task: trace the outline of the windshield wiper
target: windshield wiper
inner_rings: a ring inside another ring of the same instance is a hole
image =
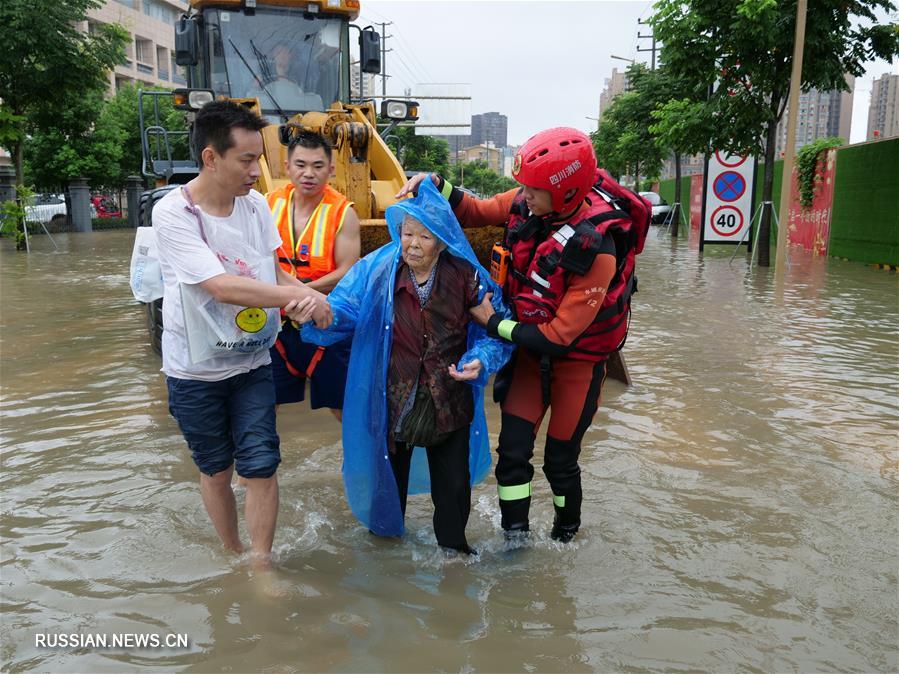
[[[272,75],[269,60],[256,46],[252,38],[249,42],[257,59],[262,75],[266,82],[271,82],[275,79]]]
[[[304,74],[304,78],[302,83],[304,90],[308,83],[308,76],[310,67],[312,63],[314,50],[315,46],[315,42],[319,35],[319,31],[312,34],[308,34],[304,37],[304,41],[308,41],[311,36],[312,40],[309,49],[309,54],[307,60],[306,68]]]
[[[286,120],[288,117],[277,101],[257,74],[234,43],[233,39],[229,38],[229,42],[235,51],[261,88],[269,97],[278,113]]]

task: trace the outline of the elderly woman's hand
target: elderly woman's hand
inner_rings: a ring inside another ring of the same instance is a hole
[[[312,317],[317,328],[322,329],[326,329],[333,323],[333,313],[330,305],[326,299],[323,298],[316,302],[316,310],[313,312]]]
[[[299,324],[305,323],[311,320],[316,309],[316,297],[309,295],[300,300],[293,300],[284,307],[285,314],[293,321]]]
[[[485,293],[484,297],[480,304],[469,309],[470,314],[472,315],[473,320],[482,326],[486,327],[490,318],[495,312],[491,303],[492,293]]]
[[[454,364],[449,366],[449,374],[454,380],[461,381],[470,381],[476,379],[480,373],[482,366],[480,360],[475,359],[462,365],[462,370],[457,370]]]

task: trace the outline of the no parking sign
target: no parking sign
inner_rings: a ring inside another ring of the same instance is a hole
[[[716,151],[706,157],[705,178],[703,194],[702,225],[700,243],[700,251],[706,243],[726,243],[737,244],[746,238],[747,230],[752,220],[752,210],[754,198],[754,179],[756,163],[753,157],[730,154],[724,151]]]

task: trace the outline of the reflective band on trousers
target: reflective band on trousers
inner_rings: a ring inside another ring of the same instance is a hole
[[[563,495],[561,496],[553,494],[553,501],[554,505],[560,508],[565,508],[565,496]]]
[[[498,489],[499,499],[506,501],[517,500],[529,497],[531,494],[531,482],[523,484],[510,486],[498,485]]]

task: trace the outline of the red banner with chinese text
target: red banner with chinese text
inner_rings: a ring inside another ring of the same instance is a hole
[[[812,205],[806,208],[800,204],[796,169],[792,172],[793,188],[789,214],[788,236],[790,245],[799,245],[817,255],[826,255],[828,243],[834,190],[834,181],[836,166],[836,149],[831,149],[819,157],[818,168],[819,181],[817,179]]]

